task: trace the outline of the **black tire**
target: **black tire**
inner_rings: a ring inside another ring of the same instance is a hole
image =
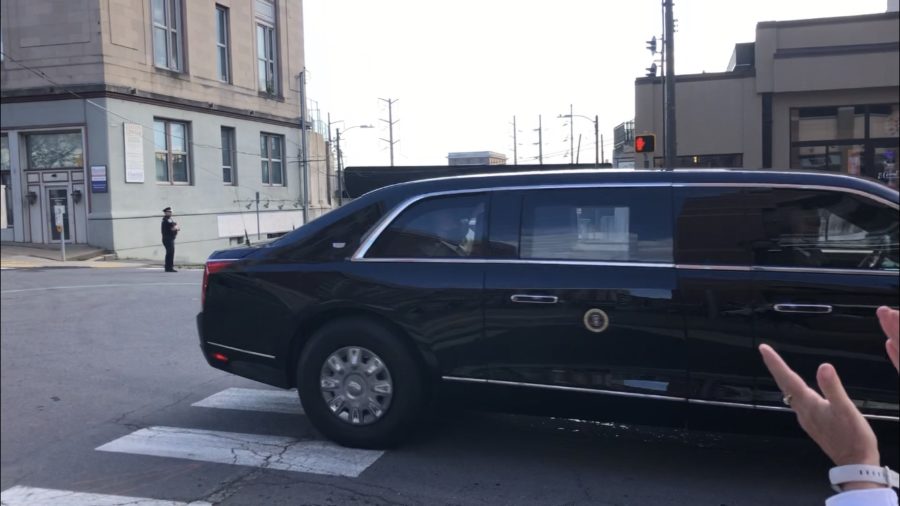
[[[315,428],[328,438],[341,445],[355,448],[382,449],[397,445],[412,429],[423,410],[426,396],[426,386],[421,364],[401,338],[374,321],[361,318],[352,318],[328,324],[317,331],[304,348],[298,361],[296,370],[298,391],[305,412]],[[389,372],[393,386],[390,403],[379,418],[375,421],[364,425],[356,425],[335,415],[329,407],[320,385],[323,366],[330,355],[346,347],[360,347],[370,351],[379,357]]]

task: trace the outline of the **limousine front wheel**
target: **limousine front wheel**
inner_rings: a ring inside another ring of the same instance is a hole
[[[414,357],[397,335],[373,322],[357,318],[327,325],[314,334],[301,355],[297,365],[298,390],[306,413],[316,428],[329,438],[345,446],[368,448],[382,448],[394,445],[407,433],[417,414],[421,412],[424,396],[422,375]]]

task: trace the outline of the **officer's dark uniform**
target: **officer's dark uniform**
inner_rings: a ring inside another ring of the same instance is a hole
[[[161,226],[162,242],[166,250],[165,259],[165,272],[176,272],[173,265],[174,259],[174,243],[177,232],[174,229],[176,222],[170,217],[163,216]],[[163,212],[171,211],[171,208],[166,208]]]

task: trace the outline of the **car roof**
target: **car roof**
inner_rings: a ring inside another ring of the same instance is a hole
[[[898,192],[873,179],[836,173],[794,170],[700,169],[677,169],[673,171],[657,170],[611,169],[580,169],[576,170],[561,170],[493,173],[454,176],[403,182],[370,192],[376,194],[385,192],[399,197],[458,190],[486,189],[588,184],[627,184],[632,185],[673,184],[794,185],[808,187],[827,187],[850,188],[879,196],[894,203],[898,203]]]

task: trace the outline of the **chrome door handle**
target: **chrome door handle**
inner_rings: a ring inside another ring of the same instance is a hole
[[[554,304],[558,302],[558,297],[554,296],[536,295],[531,295],[517,294],[511,296],[510,299],[512,302],[519,303],[551,304]]]
[[[831,305],[799,304],[775,304],[773,309],[777,312],[784,313],[797,313],[820,314],[831,314],[833,309]]]

